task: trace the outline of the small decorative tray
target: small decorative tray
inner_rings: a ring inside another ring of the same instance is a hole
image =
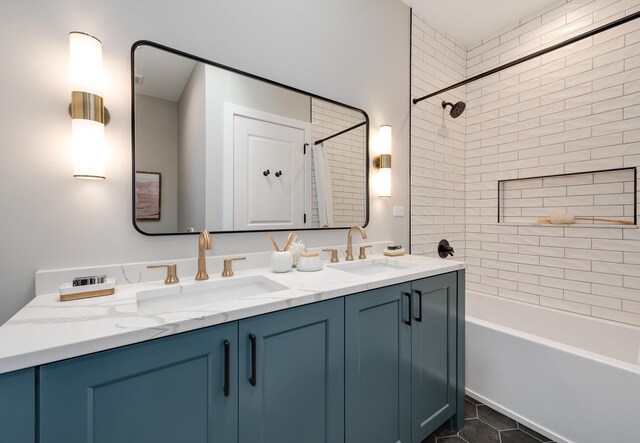
[[[115,278],[108,278],[105,283],[79,286],[75,286],[71,283],[67,283],[61,286],[59,290],[60,297],[60,301],[68,301],[87,298],[110,295],[114,294],[115,290]]]
[[[402,248],[393,250],[385,249],[383,251],[383,255],[391,257],[405,256],[405,250]]]

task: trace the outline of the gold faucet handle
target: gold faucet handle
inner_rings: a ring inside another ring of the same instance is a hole
[[[338,254],[338,250],[333,248],[329,248],[325,249],[322,249],[323,252],[331,252],[331,256],[330,261],[331,263],[335,263],[339,262]]]
[[[232,265],[233,261],[246,260],[246,257],[237,257],[235,258],[230,258],[224,259],[223,266],[223,271],[221,275],[223,277],[230,277],[234,275],[233,268],[232,270]]]
[[[174,284],[179,283],[179,279],[177,275],[177,264],[167,264],[165,265],[151,265],[147,266],[148,269],[161,268],[166,268],[167,273],[164,282],[165,285]]]
[[[368,245],[364,246],[360,246],[359,251],[359,259],[366,259],[366,248],[372,248],[372,245]]]

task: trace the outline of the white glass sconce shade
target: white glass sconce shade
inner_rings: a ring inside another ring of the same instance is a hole
[[[70,77],[72,130],[71,143],[73,159],[73,174],[75,178],[106,179],[105,124],[105,111],[102,98],[103,84],[102,55],[102,46],[99,40],[87,34],[72,31],[69,35],[70,53]]]
[[[379,127],[379,144],[378,151],[379,149],[378,155],[386,154],[392,154],[392,127],[388,125],[384,125]]]
[[[103,90],[102,43],[97,39],[87,34],[78,32],[72,32],[69,34],[70,56],[70,90],[86,92],[102,96]]]
[[[99,179],[106,179],[106,174],[105,165],[106,161],[104,124],[95,121],[83,119],[72,119],[72,137],[71,141],[73,157],[73,174],[76,178]]]
[[[385,198],[391,198],[391,168],[381,168],[378,172],[377,181],[378,197]]]

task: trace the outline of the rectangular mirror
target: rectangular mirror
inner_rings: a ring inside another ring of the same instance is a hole
[[[368,224],[368,147],[369,119],[364,111],[150,42],[140,41],[132,46],[133,204],[134,227],[143,234],[152,235],[184,234],[206,230],[213,232],[235,232],[343,228]]]

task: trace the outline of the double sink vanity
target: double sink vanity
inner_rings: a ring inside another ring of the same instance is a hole
[[[183,275],[196,268],[196,259],[178,261],[179,284],[165,285],[163,281],[141,281],[159,276],[144,263],[95,269],[117,279],[115,295],[60,303],[57,293],[42,293],[0,328],[0,428],[6,441],[15,442],[259,442],[420,442],[444,422],[457,429],[464,423],[464,264],[457,262],[408,255],[391,259],[378,253],[367,259],[325,264],[322,271],[275,273],[265,266],[268,254],[250,254],[231,278],[217,274],[202,282]],[[78,270],[44,272],[37,277],[37,286],[45,290]],[[222,258],[208,257],[209,269],[218,268]]]
[[[443,424],[458,430],[464,425],[464,263],[416,256],[387,257],[381,253],[388,242],[373,243],[372,256],[367,259],[363,245],[358,259],[353,256],[352,234],[358,229],[364,239],[369,217],[369,121],[365,111],[150,42],[140,41],[132,46],[132,91],[133,143],[132,212],[135,229],[146,235],[190,235],[200,230],[198,259],[182,259],[166,263],[137,263],[36,273],[35,298],[0,328],[0,441],[15,443],[161,443],[165,442],[210,443],[418,443]],[[204,256],[213,244],[209,234],[350,228],[345,261],[336,263],[337,253],[319,263],[321,247],[308,252],[321,271],[273,273],[267,252],[235,257]],[[113,295],[60,302],[58,290],[76,277],[102,276],[116,287]],[[167,267],[167,278],[162,282],[159,270],[147,268]]]

